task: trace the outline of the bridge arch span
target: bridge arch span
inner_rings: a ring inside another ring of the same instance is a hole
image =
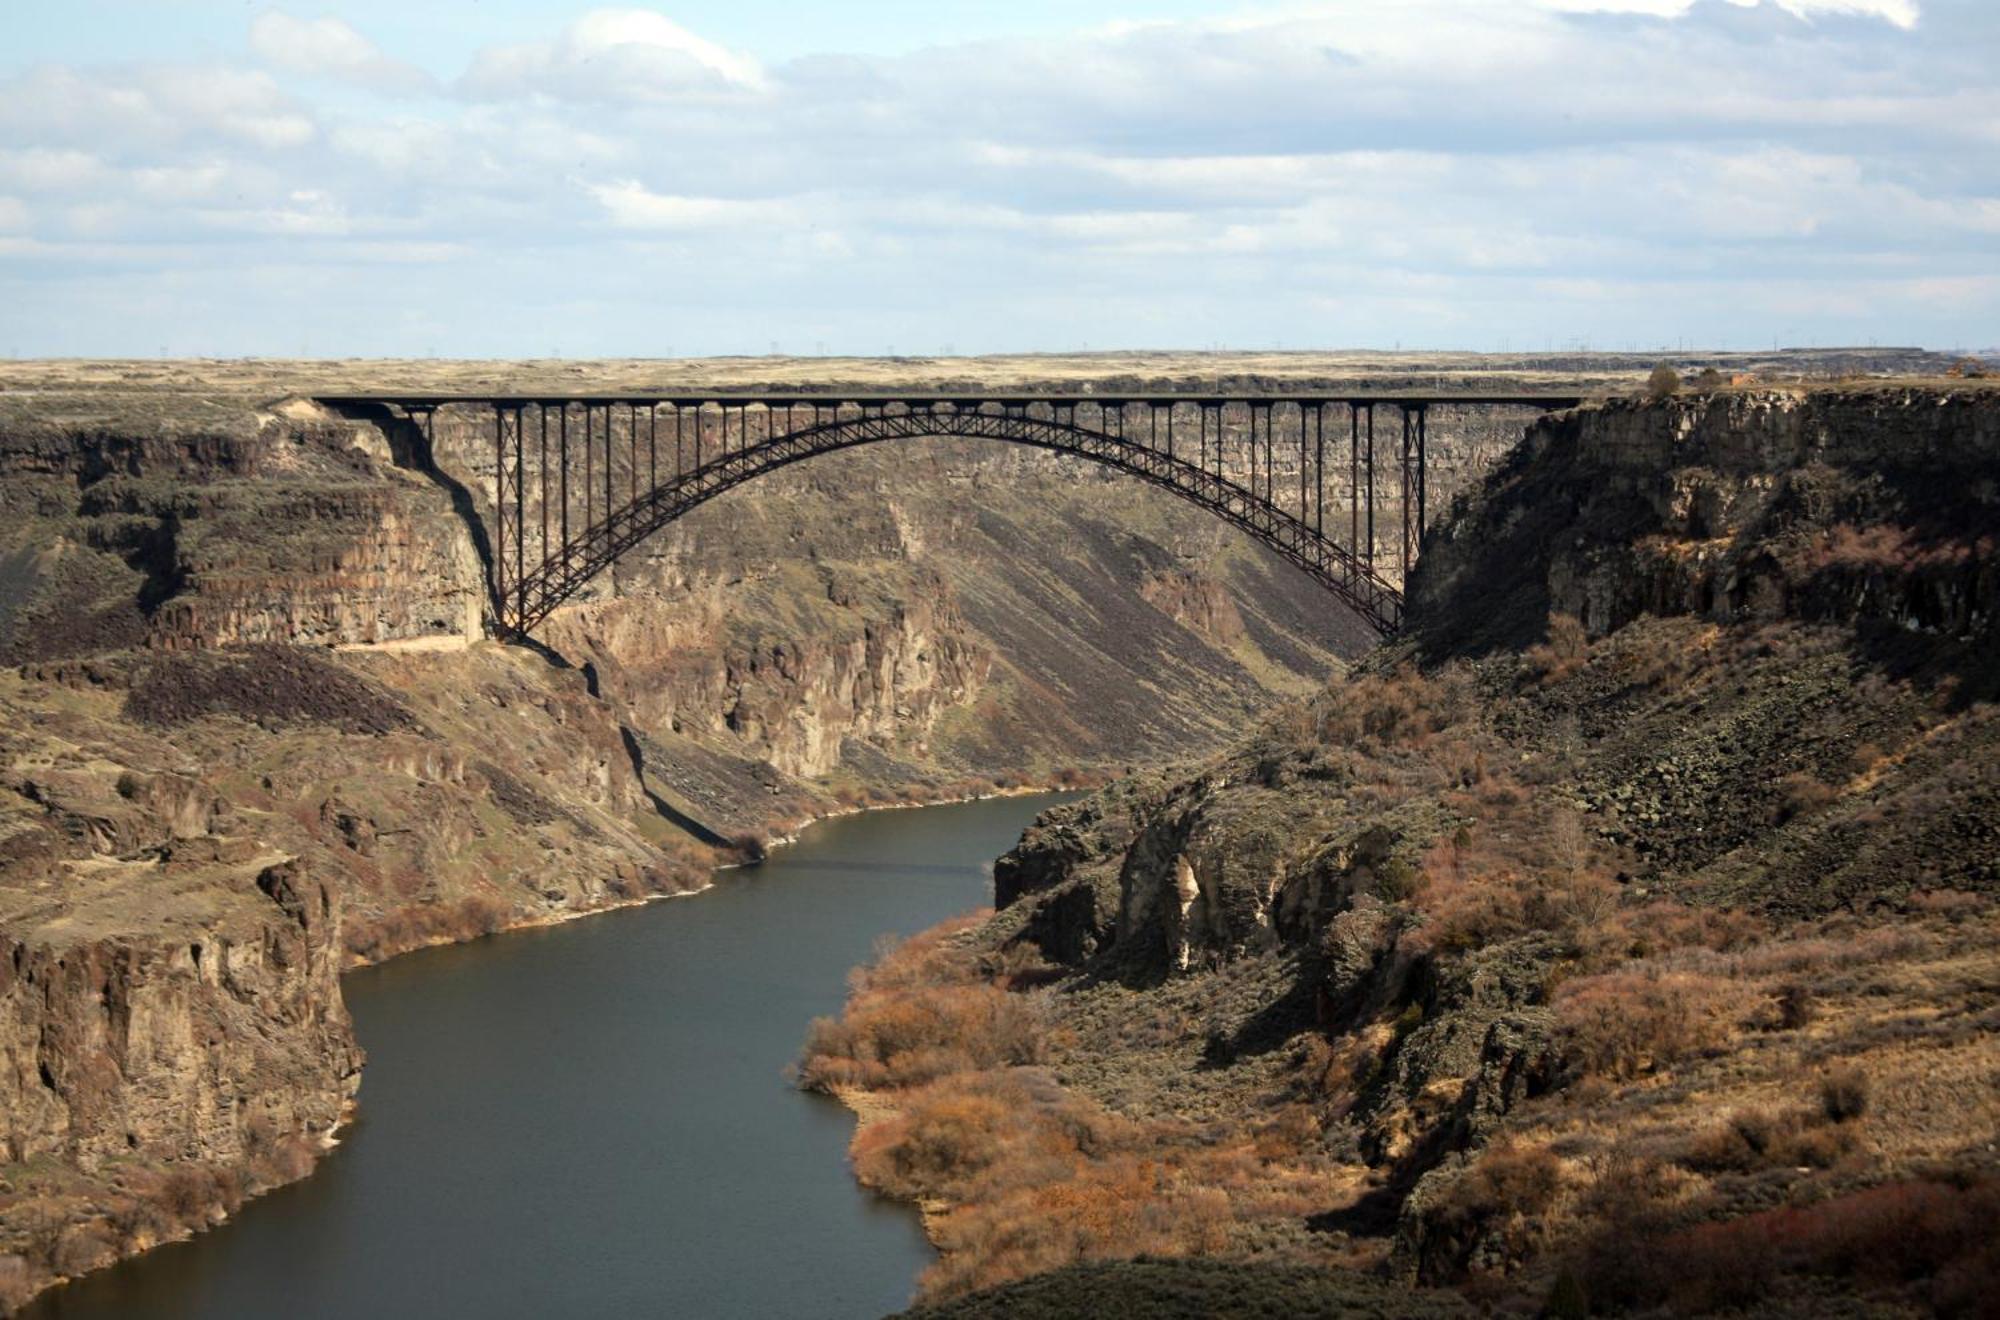
[[[762,476],[823,455],[892,440],[965,438],[1009,443],[1087,459],[1164,489],[1238,528],[1308,574],[1384,634],[1394,632],[1401,618],[1401,594],[1372,568],[1292,512],[1247,487],[1230,474],[1108,428],[1078,422],[1071,411],[1037,418],[1026,410],[991,410],[970,403],[959,407],[926,407],[817,416],[811,423],[774,433],[662,479],[548,550],[541,561],[498,587],[495,600],[509,634],[530,632],[599,573],[649,537],[703,505]],[[1115,417],[1115,403],[1105,404],[1104,414]]]
[[[1402,625],[1403,596],[1376,567],[1378,487],[1386,480],[1401,526],[1399,566],[1412,564],[1426,525],[1426,419],[1433,405],[1549,410],[1576,406],[1580,398],[1539,394],[1323,395],[808,395],[504,396],[373,394],[318,397],[317,402],[351,416],[402,419],[433,449],[437,411],[467,405],[490,409],[493,452],[490,506],[483,513],[460,482],[450,483],[488,563],[494,614],[502,636],[525,636],[599,573],[662,528],[740,485],[810,458],[883,441],[922,438],[991,440],[1081,457],[1162,488],[1238,528],[1306,573],[1385,637]],[[1377,456],[1376,409],[1399,413],[1402,439]],[[1343,492],[1346,507],[1329,509],[1329,492]],[[625,421],[622,452],[616,424],[622,410]],[[581,435],[570,424],[581,410]]]

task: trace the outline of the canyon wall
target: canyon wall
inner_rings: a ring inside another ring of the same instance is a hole
[[[1463,500],[1436,526],[1411,589],[1411,605],[1427,617],[1427,645],[1434,651],[1535,640],[1551,612],[1575,616],[1594,635],[1606,635],[1643,614],[1700,616],[1720,622],[1789,617],[1844,624],[1874,623],[1954,640],[1991,627],[2000,590],[1993,576],[1992,465],[2000,454],[2000,426],[1991,391],[1970,383],[1956,390],[1860,386],[1805,394],[1733,392],[1650,403],[1615,402],[1537,424],[1501,467],[1482,501]],[[1535,563],[1535,573],[1502,573],[1505,565]]]

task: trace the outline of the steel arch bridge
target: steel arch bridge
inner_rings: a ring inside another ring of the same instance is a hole
[[[1552,410],[1576,406],[1579,397],[1540,394],[1298,395],[864,395],[490,396],[389,394],[317,396],[316,402],[348,415],[392,415],[417,426],[428,444],[440,409],[486,411],[492,439],[487,565],[494,618],[503,638],[526,636],[594,577],[655,532],[731,489],[811,457],[884,441],[911,438],[969,438],[1012,443],[1085,458],[1163,488],[1235,526],[1314,578],[1385,637],[1400,629],[1404,598],[1377,566],[1378,474],[1387,476],[1398,507],[1401,569],[1413,562],[1427,521],[1428,411],[1440,405]],[[1395,453],[1377,455],[1377,409],[1395,408],[1401,425]],[[1327,498],[1345,477],[1345,508]]]

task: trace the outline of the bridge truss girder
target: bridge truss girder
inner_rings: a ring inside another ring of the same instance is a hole
[[[914,397],[399,398],[385,397],[323,399],[331,405],[396,406],[430,437],[439,407],[471,405],[490,409],[494,462],[488,587],[497,630],[504,638],[528,634],[594,577],[656,531],[729,490],[805,459],[867,444],[906,438],[969,438],[1020,444],[1089,459],[1170,491],[1238,528],[1306,572],[1385,637],[1401,628],[1404,598],[1376,563],[1378,474],[1390,477],[1402,520],[1397,564],[1405,573],[1420,551],[1427,515],[1428,411],[1436,403],[1558,407],[1576,400],[1533,397],[1454,398],[1172,397]],[[1340,541],[1340,508],[1328,509],[1328,449],[1338,470],[1343,437],[1348,448],[1347,540]],[[1402,422],[1399,451],[1377,471],[1377,407],[1394,407]],[[619,409],[626,413],[623,481],[617,476]]]

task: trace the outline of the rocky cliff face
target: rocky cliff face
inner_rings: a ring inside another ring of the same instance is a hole
[[[138,769],[94,757],[54,731],[75,732],[66,712],[42,711],[28,723],[16,679],[0,702],[8,716],[0,810],[0,927],[0,1113],[6,1117],[0,1179],[0,1301],[17,1302],[46,1282],[200,1228],[251,1192],[295,1178],[311,1167],[358,1086],[361,1061],[341,998],[343,890],[260,838],[213,786],[184,764]]]
[[[303,1175],[357,1087],[360,1056],[338,994],[340,969],[407,950],[703,886],[717,855],[673,826],[650,800],[620,727],[576,671],[552,671],[541,658],[485,645],[454,653],[360,653],[339,661],[303,647],[270,646],[124,653],[26,666],[0,678],[0,1109],[9,1119],[0,1166],[0,1284],[14,1300],[51,1280],[202,1227],[250,1193]]]
[[[1538,424],[1502,467],[1482,501],[1461,503],[1434,532],[1412,589],[1412,607],[1436,622],[1426,631],[1434,649],[1534,641],[1551,612],[1577,617],[1594,636],[1609,633],[1642,615],[1692,615],[1722,622],[1790,618],[1858,625],[1878,624],[1950,639],[1991,628],[2000,591],[1993,577],[1992,465],[2000,452],[2000,428],[1991,391],[1970,385],[1958,390],[1880,388],[1685,397],[1655,404],[1613,403]],[[1502,573],[1509,562],[1535,564],[1535,573]],[[1478,596],[1502,581],[1507,594]]]

